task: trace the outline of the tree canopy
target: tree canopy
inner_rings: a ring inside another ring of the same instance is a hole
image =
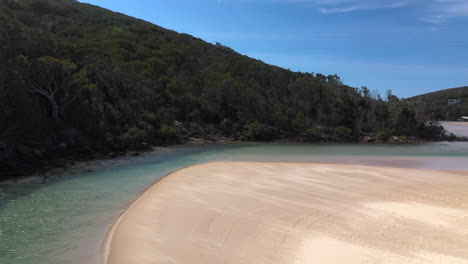
[[[337,75],[292,72],[242,55],[219,43],[212,45],[192,36],[177,33],[138,19],[72,0],[0,0],[0,131],[0,161],[42,159],[67,152],[87,153],[125,148],[130,149],[149,145],[176,142],[182,138],[179,124],[198,124],[203,127],[214,127],[226,135],[249,140],[269,140],[281,136],[307,135],[319,131],[337,136],[326,138],[341,141],[355,140],[361,134],[385,131],[395,135],[421,136],[419,128],[425,127],[425,120],[417,116],[406,102],[395,97],[387,101],[373,94],[366,88],[356,89],[343,84]]]
[[[430,119],[439,120],[447,120],[451,121],[458,120],[463,116],[468,116],[468,87],[462,87],[458,88],[455,88],[443,90],[414,97],[408,99],[412,104],[414,108],[418,109],[418,111],[423,112],[430,116]],[[449,99],[457,100],[453,105],[448,103]]]

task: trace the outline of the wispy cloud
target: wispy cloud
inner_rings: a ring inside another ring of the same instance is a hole
[[[362,10],[369,10],[388,9],[399,8],[403,7],[408,6],[408,2],[398,2],[382,3],[383,2],[377,3],[356,3],[359,1],[327,1],[321,5],[335,5],[332,7],[322,7],[319,9],[321,13],[326,14],[340,13],[344,13]],[[366,2],[365,0],[360,2]]]
[[[428,6],[426,14],[420,19],[423,21],[428,23],[439,24],[446,22],[450,19],[464,17],[468,17],[468,0],[435,0]]]
[[[262,0],[266,1],[294,3],[311,3],[316,6],[320,13],[325,14],[347,13],[361,11],[371,11],[388,9],[407,8],[412,8],[412,12],[415,18],[428,23],[435,24],[441,24],[455,18],[468,17],[468,0]]]
[[[370,12],[380,10],[408,8],[408,14],[412,14],[415,20],[419,20],[431,24],[441,24],[456,18],[468,17],[468,0],[212,0],[218,3],[227,2],[259,2],[282,3],[292,4],[290,3],[310,4],[314,6],[319,12],[325,15],[329,15],[342,13],[361,12]]]

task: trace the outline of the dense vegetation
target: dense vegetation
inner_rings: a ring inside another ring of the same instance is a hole
[[[435,120],[448,120],[452,121],[459,120],[461,116],[468,116],[468,87],[462,87],[458,88],[448,89],[436,92],[426,94],[414,97],[409,99],[409,101],[414,104],[415,108],[427,113],[430,114],[431,118]],[[461,101],[456,104],[451,105],[447,104],[449,99],[457,99]]]
[[[194,136],[222,135],[243,140],[301,139],[311,141],[355,141],[363,135],[376,135],[383,140],[396,136],[440,139],[443,131],[439,126],[427,126],[425,120],[419,118],[408,103],[391,95],[387,100],[372,95],[367,88],[354,89],[343,84],[338,76],[325,76],[321,74],[293,72],[243,56],[220,44],[213,45],[191,36],[170,31],[146,22],[90,5],[70,0],[0,0],[0,141],[0,169],[4,175],[12,175],[17,168],[34,167],[37,163],[68,155],[88,156],[98,152],[114,152],[182,141]]]

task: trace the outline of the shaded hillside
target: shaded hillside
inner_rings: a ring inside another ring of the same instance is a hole
[[[342,84],[338,76],[292,72],[243,56],[220,44],[213,45],[191,36],[164,29],[150,23],[90,5],[70,0],[0,0],[0,122],[0,160],[3,174],[12,175],[16,169],[32,168],[58,157],[77,155],[88,157],[97,152],[107,153],[146,148],[152,145],[180,142],[192,137],[219,135],[245,140],[269,140],[277,138],[293,138],[299,136],[312,141],[352,141],[364,134],[380,132],[381,138],[385,139],[392,135],[436,139],[440,139],[440,128],[426,127],[423,120],[418,120],[408,104],[394,97],[388,102],[372,97],[367,89],[355,89]]]
[[[408,100],[416,105],[420,109],[430,115],[436,120],[458,120],[462,116],[468,116],[468,87],[463,87],[457,88],[443,90],[418,96],[408,99]],[[455,99],[460,101],[454,104],[449,104],[448,101],[450,99]]]

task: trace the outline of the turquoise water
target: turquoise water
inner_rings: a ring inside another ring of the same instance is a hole
[[[287,161],[310,162],[329,162],[386,165],[390,166],[447,169],[461,169],[468,170],[468,143],[442,143],[411,145],[310,145],[288,144],[247,144],[185,146],[166,148],[137,157],[108,160],[78,168],[74,168],[60,177],[56,177],[44,184],[33,182],[16,186],[13,192],[2,201],[0,207],[0,264],[59,264],[68,263],[75,264],[100,263],[100,246],[107,230],[117,216],[150,185],[170,172],[191,165],[216,161]]]

